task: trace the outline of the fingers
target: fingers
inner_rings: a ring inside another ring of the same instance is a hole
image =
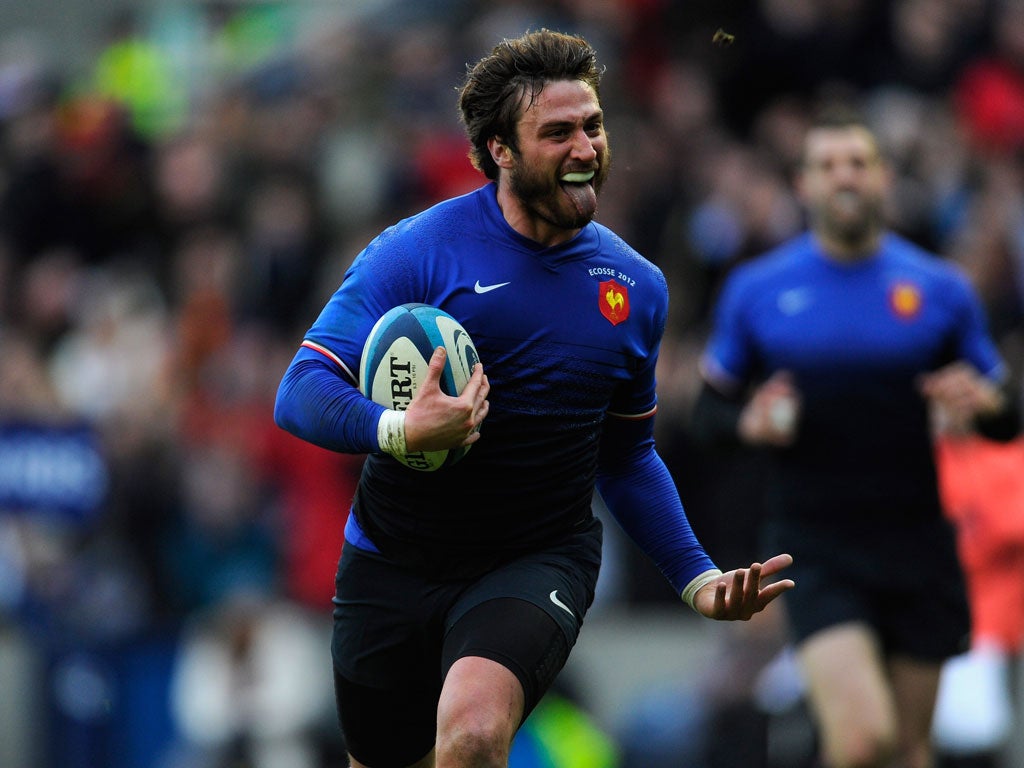
[[[775,393],[792,396],[796,395],[795,379],[791,371],[780,369],[772,374],[762,385],[765,390]]]
[[[483,364],[477,363],[474,367],[470,379],[461,393],[460,398],[467,401],[471,404],[471,416],[472,430],[463,444],[468,445],[479,439],[479,428],[489,411],[489,403],[487,399],[490,389],[489,380],[483,372]]]
[[[760,582],[762,567],[760,563],[755,563],[749,569],[743,585],[744,589],[743,592],[744,602],[748,604],[755,603],[759,594]]]
[[[962,401],[971,402],[983,395],[991,385],[972,365],[959,361],[931,373],[922,375],[919,380],[920,391],[927,397],[941,401],[952,402]]]
[[[480,428],[489,411],[489,401],[485,399],[489,386],[484,376],[484,386],[480,389],[481,394],[475,404],[472,419],[474,425],[470,433],[461,444],[467,446],[477,441],[480,437]]]
[[[475,365],[466,386],[458,397],[448,396],[440,387],[447,356],[444,347],[436,347],[433,352],[420,387],[406,411],[405,423],[407,446],[410,450],[432,451],[470,445],[480,439],[479,428],[490,410],[487,398],[490,388],[489,383],[481,365]]]
[[[1003,397],[997,385],[983,376],[970,365],[961,361],[946,366],[938,370],[919,377],[919,387],[922,395],[938,408],[947,427],[962,430],[970,429],[972,419],[980,413],[995,412],[1001,409],[1004,405]]]
[[[728,578],[717,583],[714,598],[713,617],[726,620],[748,620],[756,613],[762,610],[777,597],[795,586],[795,582],[790,579],[779,580],[767,585],[762,585],[762,579],[777,573],[791,564],[794,560],[790,554],[780,554],[768,559],[763,563],[754,563],[748,568],[740,568],[727,574]]]
[[[761,589],[758,598],[759,604],[758,611],[782,594],[795,586],[795,581],[788,579],[784,579],[773,583]]]
[[[439,346],[435,348],[428,364],[427,373],[423,381],[422,388],[439,388],[441,378],[445,365],[447,354],[444,347]]]
[[[731,593],[731,606],[728,612],[729,618],[743,620],[747,620],[758,610],[761,564],[755,563],[748,569],[738,569],[734,572]]]
[[[800,396],[793,383],[791,374],[785,371],[779,371],[758,387],[743,409],[738,426],[741,439],[752,444],[764,444],[780,446],[790,445],[796,438],[801,409]]]
[[[715,590],[713,612],[713,616],[720,618],[728,618],[727,593],[727,587],[726,582],[721,581],[716,584]]]
[[[795,586],[795,582],[790,579],[781,579],[765,586],[759,590],[757,611],[761,610],[780,595]],[[793,564],[793,559],[791,555],[784,553],[768,559],[761,567],[761,577],[772,576]]]
[[[972,367],[962,361],[957,361],[932,372],[920,375],[919,385],[922,392],[928,397],[942,397],[959,388],[972,379],[975,372]]]
[[[485,400],[489,392],[489,381],[484,373],[482,364],[478,362],[474,366],[470,377],[462,391],[461,396],[472,400],[476,403]]]
[[[489,381],[484,373],[482,364],[478,362],[474,366],[469,379],[458,397],[472,404],[474,416],[478,415],[482,409],[484,416],[488,408],[486,401],[490,388]],[[428,365],[428,371],[423,383],[424,389],[429,385],[433,388],[440,388],[440,382],[443,372],[447,355],[445,348],[440,346],[435,348]]]
[[[792,564],[793,560],[792,556],[788,554],[780,554],[767,559],[761,566],[761,576],[768,576],[774,575]]]

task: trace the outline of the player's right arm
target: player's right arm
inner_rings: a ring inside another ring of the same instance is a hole
[[[440,377],[445,361],[444,349],[436,349],[431,359],[427,377],[406,411],[392,411],[366,398],[351,381],[346,367],[321,346],[307,342],[302,346],[283,376],[276,398],[274,416],[278,426],[307,441],[330,450],[348,453],[388,452],[402,454],[408,451],[439,450],[468,445],[479,439],[479,428],[488,412],[489,384],[481,366],[477,366],[462,393],[457,397],[447,396],[440,388]]]
[[[750,445],[785,446],[792,444],[797,436],[801,412],[801,397],[794,377],[785,371],[760,371],[753,327],[757,324],[751,315],[755,300],[763,291],[750,270],[741,267],[727,279],[714,311],[714,326],[700,361],[700,370],[703,384],[692,413],[691,430],[696,441],[703,446],[732,446],[739,442]],[[768,373],[768,378],[753,385],[756,373]]]
[[[797,438],[801,407],[801,398],[790,374],[785,371],[777,371],[748,395],[744,392],[734,392],[730,397],[706,377],[693,410],[691,422],[691,432],[698,444],[709,446],[734,444],[738,441],[750,445],[788,446]]]
[[[285,373],[279,386],[275,403],[274,418],[279,427],[309,442],[331,450],[347,453],[370,453],[379,451],[378,426],[386,409],[363,396],[354,383],[349,380],[341,367],[322,352],[304,345],[298,351]]]
[[[353,260],[340,285],[322,309],[280,382],[275,402],[274,417],[278,426],[308,442],[330,450],[353,454],[386,452],[391,445],[383,436],[401,420],[400,415],[365,397],[358,388],[358,371],[363,344],[375,321],[390,308],[412,299],[405,293],[414,289],[415,282],[406,268],[409,261],[394,228],[390,228],[377,237]]]

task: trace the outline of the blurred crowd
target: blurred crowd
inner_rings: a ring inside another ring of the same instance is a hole
[[[380,0],[342,3],[153,3],[103,20],[87,63],[70,66],[25,28],[0,34],[0,691],[0,764],[141,766],[217,766],[246,750],[253,765],[312,768],[333,748],[325,636],[344,519],[362,459],[315,449],[274,427],[271,407],[278,380],[306,329],[356,253],[379,229],[427,205],[484,183],[468,162],[454,103],[463,72],[498,40],[540,26],[580,33],[593,43],[607,69],[601,91],[615,160],[598,216],[666,272],[673,306],[661,360],[659,438],[699,535],[720,562],[741,561],[751,545],[725,536],[734,514],[752,514],[741,487],[690,448],[686,433],[711,301],[726,271],[803,227],[789,183],[808,116],[822,98],[846,98],[864,108],[898,176],[890,213],[894,228],[966,269],[984,299],[993,331],[1019,380],[1024,355],[1024,2],[1009,0],[768,0],[688,2],[666,0]],[[621,601],[672,600],[658,576],[635,564],[618,570]],[[131,703],[149,701],[166,679],[167,715]]]

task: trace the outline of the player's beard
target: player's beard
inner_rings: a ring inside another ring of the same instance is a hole
[[[573,230],[581,228],[592,220],[596,212],[596,207],[592,210],[580,211],[557,177],[564,172],[583,170],[579,168],[561,169],[558,175],[553,176],[549,170],[527,162],[519,155],[519,160],[510,171],[509,178],[511,191],[531,214],[560,229]],[[599,195],[610,169],[611,153],[606,146],[597,159],[598,166],[591,182],[595,195]]]
[[[884,201],[880,196],[865,194],[848,190],[843,190],[832,195],[818,206],[814,214],[816,221],[816,228],[821,230],[833,240],[852,248],[871,245],[884,226]]]

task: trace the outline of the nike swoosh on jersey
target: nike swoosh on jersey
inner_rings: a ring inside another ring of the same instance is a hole
[[[785,291],[778,296],[777,303],[779,309],[782,314],[789,316],[795,315],[805,310],[811,305],[813,297],[808,289],[804,288],[794,288]]]
[[[511,281],[494,284],[483,286],[480,283],[478,279],[473,287],[476,294],[483,294],[505,286],[509,285]]]
[[[571,609],[557,597],[557,590],[553,590],[550,594],[549,597],[552,603],[558,607],[565,611],[575,618],[575,615]]]

